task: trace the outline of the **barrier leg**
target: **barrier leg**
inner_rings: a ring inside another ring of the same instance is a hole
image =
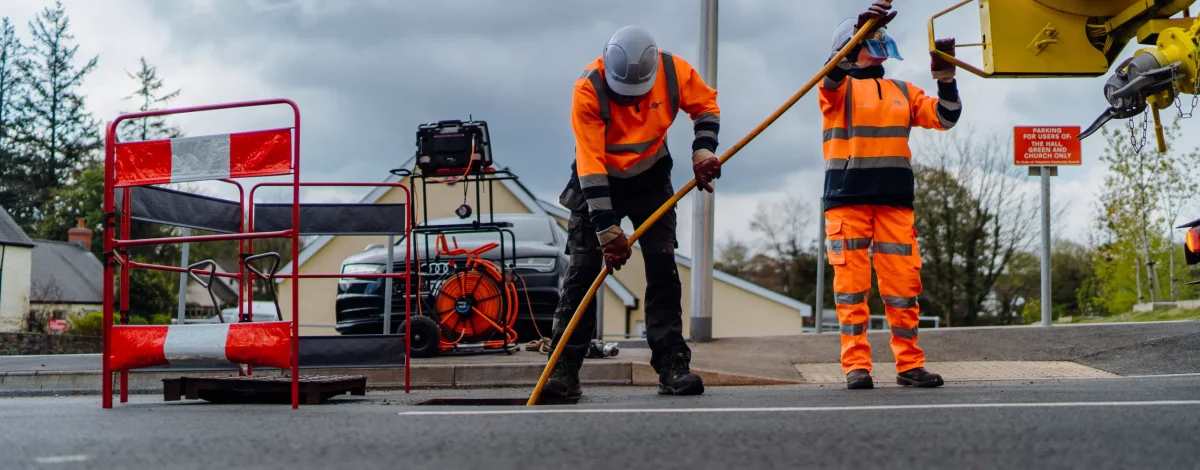
[[[128,370],[122,370],[120,373],[120,403],[127,403],[128,399]]]
[[[872,19],[830,60],[820,72],[816,75],[800,90],[756,128],[722,155],[719,160],[722,165],[781,116],[785,112],[805,95],[847,55],[853,47],[862,41],[873,26],[877,20]],[[554,366],[561,354],[563,347],[572,334],[582,313],[610,271],[606,266],[599,274],[578,306],[562,335],[563,340],[556,344],[532,393],[527,402],[527,406],[535,406]],[[646,220],[628,239],[628,243],[631,248],[634,243],[647,229],[653,225],[688,192],[696,186],[696,180],[692,179]]]

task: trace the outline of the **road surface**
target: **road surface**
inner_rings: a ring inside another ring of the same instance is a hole
[[[662,397],[643,387],[589,388],[580,404],[535,407],[453,407],[414,404],[432,397],[524,397],[525,389],[392,392],[334,398],[330,403],[291,410],[288,405],[218,405],[197,401],[163,402],[160,395],[131,396],[131,401],[103,411],[97,397],[0,398],[0,461],[6,469],[362,469],[591,469],[926,468],[1198,468],[1200,464],[1200,374],[1164,377],[1006,382],[949,383],[942,389],[911,389],[885,384],[867,392],[827,386],[712,387],[701,397]]]

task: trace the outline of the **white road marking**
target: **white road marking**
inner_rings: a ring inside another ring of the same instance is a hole
[[[71,462],[82,462],[87,460],[89,456],[80,454],[80,455],[49,456],[47,457],[37,457],[33,460],[37,463],[42,464],[64,463]]]
[[[409,411],[398,413],[402,416],[439,415],[507,415],[530,414],[621,414],[654,413],[666,414],[673,413],[767,413],[800,412],[915,410],[922,409],[1018,408],[1061,407],[1096,407],[1200,405],[1200,400],[1166,400],[1161,401],[1089,402],[1008,403],[984,403],[848,406],[806,407],[773,407],[751,408],[739,407],[717,408],[658,408],[654,409],[628,408],[613,409],[609,408],[563,408],[564,405],[494,410]]]
[[[1164,374],[1142,375],[1138,375],[1122,376],[1118,378],[1134,379],[1155,378],[1189,377],[1195,377],[1200,376],[1200,373],[1179,373],[1177,374]]]

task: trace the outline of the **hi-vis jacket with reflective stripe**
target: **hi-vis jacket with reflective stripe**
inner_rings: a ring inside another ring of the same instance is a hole
[[[860,75],[842,68],[839,73],[832,73],[824,79],[819,91],[819,99],[824,118],[823,129],[823,148],[825,167],[825,209],[848,205],[879,205],[913,208],[914,180],[908,139],[913,126],[946,131],[954,126],[960,113],[956,83],[938,82],[938,98],[929,96],[920,88],[906,81],[882,78],[882,69]]]
[[[576,141],[575,162],[572,166],[590,210],[590,217],[597,231],[601,232],[618,223],[613,213],[608,178],[629,178],[643,173],[668,154],[665,138],[680,109],[689,114],[694,124],[693,151],[702,148],[716,152],[720,115],[716,91],[705,84],[700,76],[686,61],[667,52],[660,51],[659,70],[654,86],[643,100],[632,106],[618,106],[610,101],[605,83],[602,57],[596,59],[587,66],[574,85],[571,121]]]

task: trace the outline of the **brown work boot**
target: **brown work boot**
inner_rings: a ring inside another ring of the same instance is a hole
[[[873,380],[869,372],[865,369],[855,369],[848,373],[846,377],[847,385],[847,389],[873,389]]]
[[[918,387],[923,388],[929,388],[942,386],[945,383],[940,375],[926,371],[923,367],[919,367],[904,372],[897,375],[897,383],[901,385]]]

